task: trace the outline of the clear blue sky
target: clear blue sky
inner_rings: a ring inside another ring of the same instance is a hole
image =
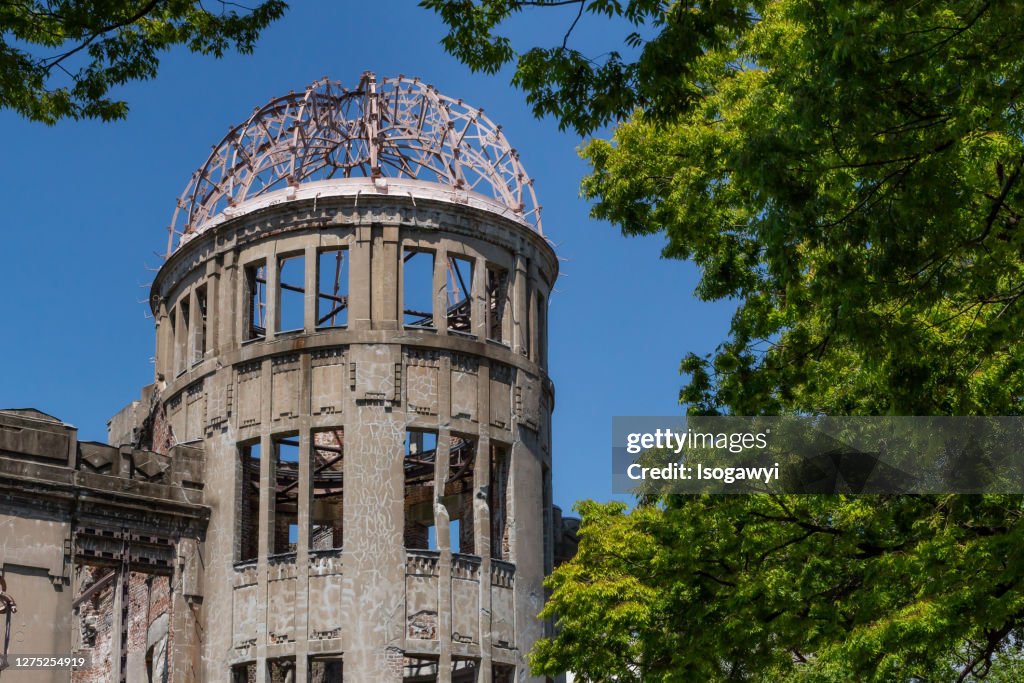
[[[212,60],[177,50],[165,56],[157,79],[121,89],[132,107],[128,120],[119,123],[67,122],[51,127],[25,122],[11,112],[0,112],[0,126],[7,132],[0,172],[4,214],[0,255],[0,407],[36,407],[78,427],[81,439],[106,440],[105,422],[152,380],[153,328],[145,302],[152,271],[160,265],[174,203],[192,173],[231,126],[273,97],[327,76],[355,86],[362,71],[419,76],[447,94],[484,108],[518,149],[542,202],[544,227],[562,259],[562,274],[550,302],[550,367],[556,387],[554,422],[554,500],[567,511],[578,498],[610,499],[611,416],[678,414],[679,361],[686,351],[709,352],[724,338],[732,306],[699,302],[692,296],[697,274],[692,264],[659,259],[663,238],[625,238],[611,225],[591,220],[577,188],[586,168],[575,152],[581,140],[547,120],[534,120],[521,93],[508,86],[509,74],[474,75],[442,50],[443,24],[413,2],[299,2],[263,36],[254,55]],[[511,27],[521,41],[560,43],[571,14],[527,14]],[[622,47],[606,41],[602,20],[583,18],[572,40],[595,53]]]

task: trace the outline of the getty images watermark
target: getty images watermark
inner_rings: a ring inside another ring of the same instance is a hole
[[[613,417],[613,491],[643,495],[714,493],[1024,493],[1024,417],[751,417],[719,416],[711,417]]]
[[[763,451],[767,449],[770,428],[758,433],[701,432],[688,428],[684,431],[674,431],[669,428],[658,428],[651,432],[628,432],[626,450],[629,455],[638,455],[652,451],[679,456],[696,451],[710,449],[739,455],[754,448]],[[637,461],[627,465],[626,475],[633,480],[669,481],[674,480],[693,480],[720,481],[730,485],[738,481],[756,481],[768,484],[779,478],[779,465],[776,461],[771,467],[737,467],[706,465],[697,460],[689,466],[684,458],[676,462],[643,464]]]

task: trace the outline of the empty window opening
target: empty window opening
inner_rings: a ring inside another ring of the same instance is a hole
[[[175,346],[175,362],[176,374],[180,375],[188,369],[187,357],[188,353],[190,322],[190,308],[187,296],[179,303],[179,321],[176,329]]]
[[[427,657],[407,655],[403,661],[403,683],[432,683],[438,681],[438,661],[436,657]]]
[[[443,502],[449,514],[450,528],[450,547],[452,552],[457,553],[475,554],[474,539],[473,494],[476,449],[475,441],[467,438],[453,435],[449,452],[449,465],[444,489]]]
[[[275,496],[270,518],[270,525],[273,532],[270,554],[295,553],[298,540],[298,502],[299,442],[297,436],[275,438],[274,443],[275,456],[273,478],[275,485]]]
[[[309,683],[342,683],[343,679],[343,661],[341,655],[322,655],[310,657],[308,671],[309,672],[308,679]]]
[[[452,667],[452,675],[451,679],[452,683],[478,683],[479,669],[479,662],[474,659],[453,656],[451,665]]]
[[[511,543],[509,519],[510,515],[508,490],[509,484],[509,469],[510,461],[507,448],[493,443],[491,449],[490,477],[489,488],[489,505],[491,524],[491,558],[507,561],[511,559]]]
[[[245,280],[247,301],[244,340],[264,339],[266,335],[266,266],[263,262],[250,265],[245,267]]]
[[[452,332],[467,334],[472,334],[472,299],[473,261],[466,258],[450,256],[448,260],[446,282],[447,320],[447,329]]]
[[[538,293],[537,298],[537,343],[536,347],[537,351],[537,363],[543,367],[546,367],[547,357],[547,310],[545,297]]]
[[[255,662],[243,663],[245,664],[234,665],[231,670],[231,683],[256,683],[256,666]]]
[[[521,353],[530,358],[533,340],[532,335],[532,311],[534,302],[533,293],[533,289],[527,283],[527,288],[525,300],[525,309],[523,313],[523,318],[521,322],[521,345],[522,343]]]
[[[449,529],[450,549],[452,553],[461,553],[460,544],[460,520],[457,518],[450,518],[449,523]]]
[[[238,561],[243,562],[256,559],[258,555],[259,537],[258,530],[260,490],[260,442],[239,446],[240,472],[240,484],[241,498],[238,507],[238,532],[239,544],[237,556]]]
[[[279,258],[278,283],[278,290],[277,331],[289,331],[302,330],[304,326],[305,284],[305,259],[303,255],[288,257]]]
[[[497,267],[487,266],[486,290],[488,339],[502,343],[506,342],[504,329],[505,315],[508,299],[508,271]]]
[[[269,683],[296,683],[295,677],[296,673],[295,658],[279,658],[273,659],[267,661],[267,669],[269,676]]]
[[[170,333],[169,337],[170,347],[170,352],[169,356],[172,362],[171,373],[176,375],[179,364],[178,336],[177,332],[178,326],[177,318],[178,314],[177,308],[172,308],[168,314],[168,319],[170,326]]]
[[[493,683],[513,683],[515,675],[515,667],[513,666],[502,664],[492,664],[492,679]]]
[[[196,289],[195,297],[197,318],[195,328],[195,335],[193,340],[192,363],[197,364],[204,360],[207,352],[207,288],[205,285]]]
[[[433,284],[434,252],[406,248],[403,257],[403,317],[404,325],[409,327],[434,328],[433,312],[434,308],[433,297]]]
[[[342,429],[338,428],[313,433],[312,456],[311,460],[313,497],[309,546],[311,550],[323,550],[343,548],[343,501],[344,441]]]
[[[348,320],[348,250],[343,248],[320,251],[318,257],[317,327],[346,327]]]
[[[404,533],[406,547],[412,549],[437,549],[433,507],[434,493],[434,480],[437,446],[437,432],[410,430],[406,432],[404,463],[405,484],[404,488],[405,508],[405,518]]]

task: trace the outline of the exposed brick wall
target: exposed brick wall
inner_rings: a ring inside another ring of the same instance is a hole
[[[80,605],[78,613],[78,626],[80,630],[82,650],[89,652],[92,666],[88,669],[78,669],[72,675],[72,683],[106,683],[111,680],[115,665],[112,657],[114,614],[114,595],[115,581],[100,590]],[[103,568],[84,567],[78,569],[79,577],[78,586],[88,587],[110,570]]]
[[[425,525],[406,520],[404,535],[405,541],[405,547],[412,549],[427,549],[429,545],[429,527]]]
[[[173,630],[171,626],[171,585],[169,577],[160,577],[134,572],[129,574],[127,625],[127,650],[130,655],[139,657],[151,667],[146,655],[150,628],[156,622],[167,623],[167,632],[161,648],[159,643],[153,649],[153,656],[157,659],[149,670],[157,673],[154,683],[170,680],[172,672]],[[93,667],[76,671],[72,676],[73,683],[115,683],[117,668],[115,646],[120,634],[116,633],[115,598],[117,583],[116,579],[81,604],[78,613],[78,625],[81,635],[82,649],[90,652]],[[87,587],[107,573],[109,568],[80,568],[80,586]],[[144,679],[137,683],[149,683]]]
[[[129,574],[129,602],[127,632],[127,647],[130,652],[145,651],[147,638],[148,625],[149,590],[144,575],[133,572]]]

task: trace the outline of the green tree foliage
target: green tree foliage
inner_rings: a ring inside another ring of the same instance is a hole
[[[666,500],[662,506],[641,506],[628,515],[621,504],[582,503],[579,554],[549,579],[553,594],[543,614],[557,617],[561,633],[537,646],[531,656],[537,672],[552,674],[569,668],[589,681],[720,681],[883,682],[1019,681],[1024,596],[1020,589],[1024,560],[1020,550],[1024,537],[1019,500],[1004,497],[951,495],[942,497],[711,496]]]
[[[261,30],[283,14],[287,5],[281,0],[266,0],[250,8],[230,2],[217,2],[220,11],[212,12],[194,0],[61,0],[51,1],[0,2],[0,107],[13,109],[26,118],[50,124],[66,118],[97,118],[108,121],[125,117],[129,109],[126,102],[109,97],[110,88],[130,82],[155,77],[159,64],[159,53],[179,44],[194,52],[220,57],[231,47],[243,53],[251,52]]]
[[[610,220],[627,235],[664,234],[664,257],[693,260],[701,269],[698,297],[737,303],[729,335],[711,356],[686,355],[681,368],[690,377],[679,398],[695,414],[1020,414],[1023,391],[1024,185],[1024,6],[1020,2],[872,0],[839,3],[808,0],[653,2],[642,0],[425,0],[451,27],[444,45],[472,68],[494,72],[509,63],[535,111],[585,135],[613,122],[612,138],[590,140],[581,150],[593,169],[582,185],[596,218]],[[551,577],[553,596],[544,614],[557,618],[562,631],[533,652],[537,672],[577,671],[591,680],[689,681],[694,680],[906,681],[1019,680],[1024,604],[1020,497],[719,497],[660,500],[627,514],[621,507],[584,503],[581,554]],[[514,46],[500,31],[505,18],[527,11],[568,17],[566,40],[552,47]],[[580,21],[603,22],[621,49],[596,58],[572,49],[572,30]],[[572,5],[572,15],[558,14],[555,5]]]
[[[713,0],[707,3],[593,0],[580,3],[486,0],[482,3],[427,0],[453,27],[444,44],[471,67],[492,71],[515,59],[515,83],[524,88],[538,115],[549,114],[582,133],[630,114],[609,140],[593,140],[582,150],[594,171],[582,184],[596,217],[612,221],[627,235],[665,233],[667,257],[693,259],[704,273],[696,294],[705,299],[733,298],[738,303],[729,338],[711,358],[688,356],[682,366],[692,379],[680,398],[703,413],[727,407],[738,414],[795,410],[836,414],[1016,414],[1022,394],[1021,312],[1024,191],[1024,114],[1020,105],[1024,76],[1024,6],[1016,2],[829,2],[791,0],[754,3]],[[532,48],[519,55],[497,31],[501,20],[526,7],[574,4],[592,15],[618,15],[638,56],[629,62],[615,52],[593,61],[569,47]]]

